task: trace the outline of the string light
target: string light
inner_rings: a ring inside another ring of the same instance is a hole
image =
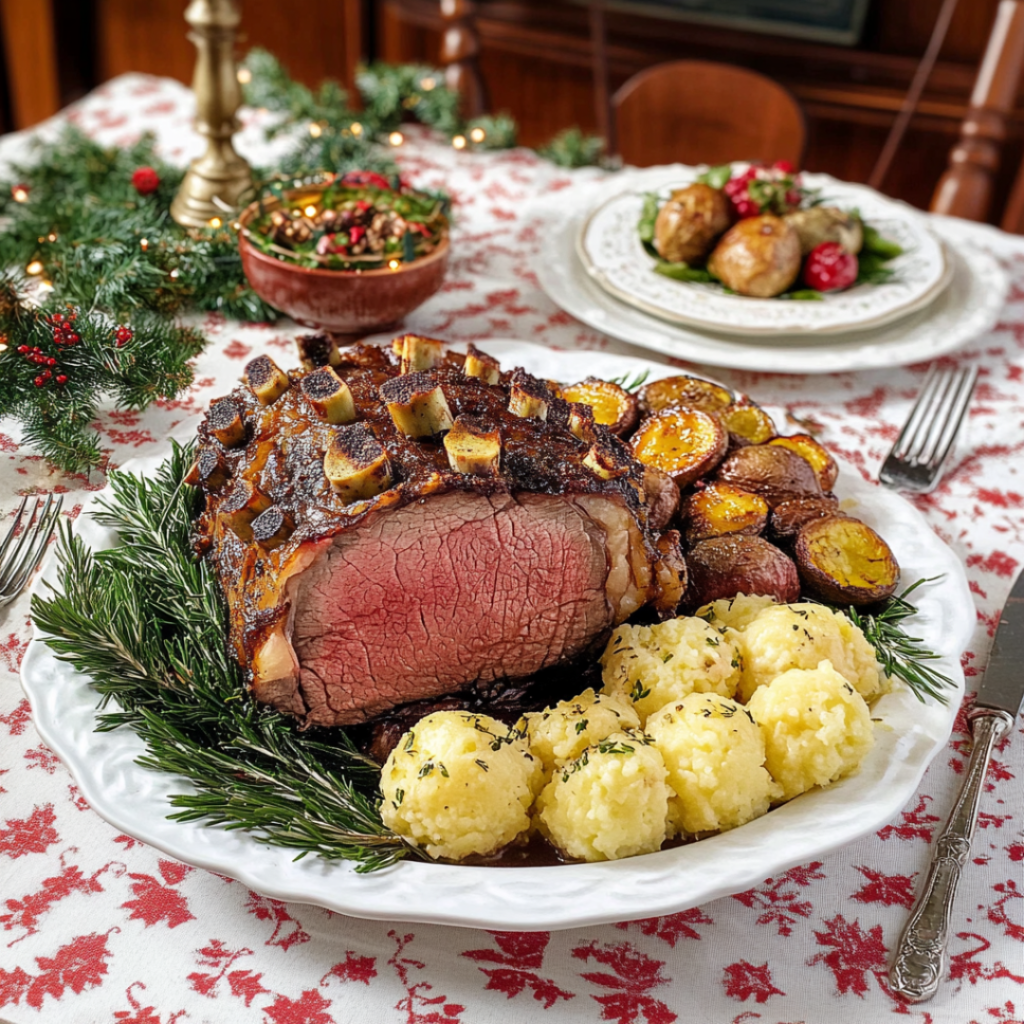
[[[426,77],[420,81],[420,87],[425,91],[432,91],[436,86],[436,80],[432,77]]]
[[[16,203],[24,203],[28,201],[29,197],[28,189],[25,186],[17,185],[12,188],[12,197]]]
[[[467,144],[466,136],[461,135],[455,135],[452,139],[452,146],[457,150],[461,150],[465,148]]]
[[[51,232],[47,237],[47,240],[52,243],[57,241],[57,237],[58,237],[56,233]]]
[[[149,246],[149,240],[146,238],[141,238],[140,241],[140,247],[144,252],[148,250]]]
[[[349,130],[351,131],[352,135],[359,137],[363,131],[363,126],[358,122],[353,122],[350,126]]]
[[[318,213],[316,205],[307,205],[304,209],[304,213],[307,217],[312,218]]]
[[[395,131],[388,136],[389,144],[394,147],[398,147],[402,145],[404,141],[404,137],[401,132]]]
[[[388,260],[388,265],[389,269],[394,270],[398,269],[401,264],[399,260],[395,259]]]
[[[210,227],[214,229],[218,229],[222,226],[222,222],[221,218],[214,216],[208,222]]]
[[[176,268],[170,271],[169,275],[172,280],[176,280],[179,276],[179,270]]]
[[[475,143],[481,143],[486,137],[486,131],[481,127],[476,127],[471,130],[470,135],[471,140]]]
[[[6,351],[8,347],[6,336],[0,336],[0,352]]]
[[[42,263],[38,260],[33,260],[25,268],[27,274],[33,276],[41,274],[44,268]]]
[[[44,279],[40,281],[40,287],[44,290],[48,291],[52,291],[54,287],[52,282],[48,279]]]
[[[252,79],[252,73],[250,69],[243,67],[238,69],[236,77],[239,83],[244,84],[250,83]]]
[[[322,134],[323,129],[319,123],[315,122],[311,122],[308,129],[310,136],[314,138],[319,138]]]

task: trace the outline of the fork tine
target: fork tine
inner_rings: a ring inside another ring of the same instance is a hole
[[[932,400],[940,382],[940,371],[933,365],[929,370],[909,416],[893,447],[893,454],[900,458],[906,458],[908,453],[916,442],[920,430],[928,421],[926,410]]]
[[[25,562],[23,570],[12,585],[12,594],[16,595],[22,590],[30,577],[42,560],[44,553],[54,534],[55,528],[61,512],[63,503],[63,496],[59,496],[57,500],[49,514],[44,513],[40,520],[36,543]]]
[[[923,455],[924,460],[931,468],[942,464],[949,452],[967,411],[977,380],[977,367],[972,367],[961,372],[957,382],[957,386],[946,413],[945,419],[936,433],[934,443],[929,451]]]
[[[22,530],[13,547],[8,553],[6,558],[0,566],[0,590],[5,589],[9,581],[16,573],[26,550],[31,544],[43,501],[39,498],[28,517],[22,520]]]
[[[913,463],[923,461],[923,454],[928,446],[936,424],[942,421],[943,411],[949,402],[956,384],[956,373],[941,370],[936,376],[936,384],[924,408],[920,429],[916,434],[914,442],[907,451],[906,458]]]
[[[20,543],[0,585],[0,592],[6,597],[12,597],[19,592],[37,565],[42,549],[38,538],[43,537],[43,545],[47,543],[52,532],[50,509],[55,501],[52,492],[47,498],[42,511],[24,531]],[[41,502],[36,505],[37,511]]]
[[[25,495],[12,524],[0,547],[0,566],[2,566],[4,557],[11,542],[16,534],[26,508],[29,496]]]

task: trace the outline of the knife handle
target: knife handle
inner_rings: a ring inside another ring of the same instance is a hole
[[[968,860],[971,840],[975,830],[984,780],[994,744],[1012,728],[1014,720],[1007,712],[979,707],[969,715],[973,741],[973,750],[956,802],[944,829],[936,842],[925,884],[901,936],[889,973],[890,987],[913,1002],[925,1001],[935,994],[943,974],[952,906],[962,871]]]

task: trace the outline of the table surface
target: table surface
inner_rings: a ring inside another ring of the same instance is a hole
[[[250,1020],[287,1024],[378,1021],[411,1024],[483,1024],[529,1020],[712,1024],[880,1021],[895,1013],[929,1024],[1020,1024],[1024,1019],[1024,746],[1020,722],[994,755],[971,862],[955,907],[949,974],[933,1002],[914,1008],[891,996],[885,981],[886,964],[970,750],[964,714],[911,804],[883,829],[834,854],[766,880],[756,888],[674,916],[562,932],[517,934],[361,921],[263,897],[228,879],[179,864],[110,827],[87,806],[60,761],[39,741],[19,686],[18,670],[31,630],[25,597],[0,616],[0,1021],[156,1024]],[[442,292],[409,318],[408,328],[457,341],[511,336],[557,347],[647,353],[594,332],[555,307],[539,288],[531,262],[546,246],[542,225],[523,217],[529,201],[603,172],[566,172],[523,150],[462,154],[415,128],[395,155],[414,184],[445,188],[456,200],[452,265]],[[979,366],[979,384],[962,450],[936,493],[915,500],[933,528],[964,560],[977,607],[976,631],[963,661],[970,691],[984,667],[998,615],[1024,554],[1024,241],[986,228],[966,228],[1008,267],[1013,286],[997,327],[943,363]],[[872,479],[908,410],[926,367],[802,377],[713,369],[709,373],[819,428],[822,441]],[[97,422],[112,465],[156,450],[171,429],[233,386],[245,361],[264,352],[287,365],[296,328],[290,323],[242,325],[212,314],[200,322],[211,341],[188,394],[139,413],[105,411]],[[105,143],[124,143],[145,130],[155,131],[166,159],[182,162],[197,153],[190,92],[174,81],[131,75],[114,80],[42,127],[50,135],[68,120]],[[19,444],[16,424],[0,423],[0,511],[9,515],[19,494],[60,490],[74,516],[88,493],[104,486],[102,475],[63,477]],[[271,163],[276,150],[262,141],[263,113],[247,110],[238,148],[254,162]],[[0,163],[27,156],[25,136],[0,139]]]

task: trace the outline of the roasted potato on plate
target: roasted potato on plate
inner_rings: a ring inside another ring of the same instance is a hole
[[[636,397],[618,385],[612,382],[590,377],[583,381],[561,388],[561,397],[568,401],[589,405],[593,409],[595,422],[606,427],[620,437],[634,429],[639,419],[639,405]]]
[[[822,492],[818,477],[808,461],[788,448],[768,444],[743,447],[730,454],[719,467],[717,478],[744,490],[761,495],[772,508],[788,500],[801,497],[820,496]]]
[[[800,577],[809,591],[823,599],[841,605],[867,605],[883,600],[895,592],[900,578],[899,567],[889,546],[874,530],[854,518],[839,516],[809,522],[798,532],[794,552]]]
[[[800,498],[783,502],[772,509],[767,530],[771,538],[779,542],[787,542],[793,539],[802,527],[815,520],[844,515],[840,512],[838,499],[831,493],[819,496]]]
[[[730,534],[759,535],[763,530],[768,519],[769,509],[767,502],[760,496],[740,489],[722,481],[715,481],[687,497],[683,507],[683,518],[686,541],[691,545],[708,538]]]
[[[728,448],[728,434],[715,414],[691,407],[683,406],[675,409],[667,409],[642,421],[631,441],[634,453],[640,461],[669,475],[679,487],[686,486],[714,469],[725,455]]]
[[[709,411],[716,411],[725,408],[733,403],[734,395],[724,387],[701,378],[683,375],[677,375],[653,381],[641,388],[637,395],[641,410],[645,415],[656,413],[668,408],[684,405]]]
[[[680,503],[680,494],[679,487],[669,475],[653,466],[646,466],[643,481],[648,510],[648,523],[651,529],[657,531],[664,530],[673,519],[678,511]]]
[[[817,475],[822,491],[827,492],[832,490],[838,477],[838,467],[833,457],[818,441],[808,434],[798,434],[794,435],[774,437],[767,443],[790,449],[808,461]]]
[[[863,230],[860,220],[852,214],[835,207],[817,206],[811,208],[792,211],[784,215],[784,220],[796,231],[800,241],[801,252],[804,257],[820,244],[827,241],[836,242],[847,252],[856,255],[863,245]]]
[[[720,411],[719,415],[730,435],[730,441],[733,446],[742,446],[750,444],[763,444],[774,438],[777,432],[771,417],[759,406],[747,400],[733,404]]]
[[[760,537],[740,536],[721,536],[699,542],[687,554],[689,585],[686,598],[688,606],[697,607],[716,600],[733,598],[738,594],[771,596],[777,603],[790,603],[800,600],[800,579],[793,561],[777,547]]]
[[[721,239],[708,260],[708,270],[726,286],[740,295],[762,298],[774,297],[787,290],[797,280],[801,267],[801,248],[798,233],[781,218],[772,215],[744,218],[731,228]]]
[[[702,263],[714,246],[715,241],[729,226],[731,221],[729,201],[721,191],[703,183],[695,183],[673,191],[670,198],[659,210],[655,223],[654,246],[660,256],[668,262]]]

